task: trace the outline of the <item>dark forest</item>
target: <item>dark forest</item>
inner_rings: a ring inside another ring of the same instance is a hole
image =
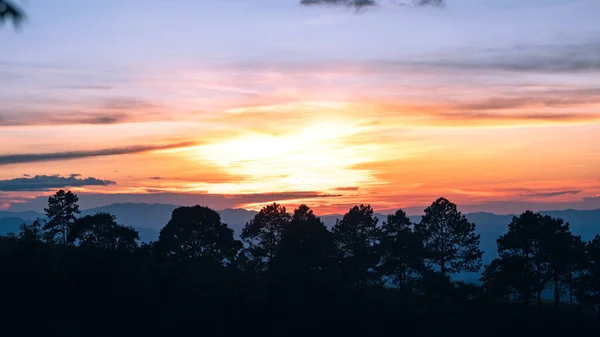
[[[277,203],[266,206],[246,225],[239,241],[214,209],[201,206],[176,208],[156,242],[140,244],[136,229],[118,224],[114,216],[104,213],[79,217],[78,196],[62,189],[48,199],[47,220],[22,225],[20,233],[0,238],[0,278],[3,327],[11,335],[56,336],[277,335],[359,336],[394,335],[441,336],[495,336],[562,333],[585,333],[598,328],[598,306],[600,302],[600,236],[587,243],[572,234],[567,222],[528,211],[513,219],[497,242],[500,257],[487,266],[481,266],[481,253],[475,228],[450,201],[440,198],[427,207],[419,223],[413,224],[401,209],[379,224],[370,205],[358,205],[352,208],[329,231],[308,206],[302,205],[290,212]],[[454,281],[452,275],[481,270],[481,282],[477,284]],[[543,299],[540,293],[551,288],[555,295],[553,300]],[[561,302],[561,295],[566,293],[570,300]]]

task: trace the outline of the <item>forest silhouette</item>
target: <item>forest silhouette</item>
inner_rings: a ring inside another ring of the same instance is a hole
[[[139,244],[139,236],[134,228],[120,225],[114,216],[104,213],[79,217],[78,197],[70,191],[61,190],[49,198],[45,219],[22,225],[19,233],[0,237],[0,282],[3,324],[6,334],[60,336],[269,335],[372,336],[383,334],[430,336],[505,336],[509,334],[584,333],[597,330],[600,305],[600,235],[588,243],[573,234],[563,220],[528,211],[512,219],[505,233],[497,240],[499,257],[486,266],[482,266],[479,239],[474,225],[447,199],[439,198],[426,208],[420,222],[413,224],[404,211],[398,210],[380,225],[370,205],[355,205],[329,230],[307,205],[301,205],[291,213],[279,204],[267,205],[246,224],[239,240],[216,211],[204,206],[182,207],[175,209],[156,242]],[[452,279],[457,273],[482,271],[480,284],[465,283]],[[546,289],[554,290],[554,300],[548,303],[540,295]],[[565,292],[568,296],[566,303],[560,301]]]

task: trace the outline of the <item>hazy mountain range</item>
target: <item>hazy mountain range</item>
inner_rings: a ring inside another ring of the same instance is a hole
[[[160,229],[170,220],[172,211],[180,206],[169,204],[119,203],[91,209],[83,210],[81,215],[90,215],[99,212],[105,212],[115,215],[119,223],[132,226],[139,231],[142,241],[147,242],[157,240]],[[501,215],[480,212],[466,214],[467,218],[477,225],[477,230],[481,236],[481,248],[484,252],[484,263],[489,263],[496,255],[496,238],[505,233],[513,215]],[[581,235],[584,240],[591,240],[596,234],[600,234],[600,209],[595,210],[581,210],[541,211],[542,214],[561,218],[570,223],[574,234]],[[19,212],[0,211],[0,234],[14,233],[18,232],[19,225],[23,223],[30,223],[37,218],[44,219],[44,214],[33,211]],[[253,218],[256,212],[243,209],[225,209],[220,211],[223,222],[228,224],[238,236],[246,222]],[[335,214],[320,217],[330,229],[342,215]],[[386,219],[387,215],[377,213],[380,223]],[[412,222],[420,222],[420,216],[410,216]]]

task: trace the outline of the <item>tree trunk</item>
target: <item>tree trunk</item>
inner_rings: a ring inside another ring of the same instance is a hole
[[[538,290],[537,295],[537,306],[540,307],[541,307],[541,291]]]
[[[571,305],[573,302],[573,274],[571,271],[569,274],[569,298]]]
[[[555,272],[554,279],[554,308],[557,310],[560,302],[560,293],[558,276]]]

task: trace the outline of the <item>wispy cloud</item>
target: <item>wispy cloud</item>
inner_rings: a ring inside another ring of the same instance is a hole
[[[335,188],[334,190],[339,191],[355,191],[359,190],[359,187],[337,187],[339,188]]]
[[[504,110],[520,108],[554,108],[573,107],[581,105],[596,104],[600,104],[600,88],[581,88],[579,89],[555,90],[545,90],[531,93],[517,92],[513,92],[502,97],[496,96],[462,104],[458,104],[452,108],[458,110],[467,110],[471,111],[488,110]]]
[[[22,102],[12,103],[8,101],[0,110],[0,126],[12,126],[75,125],[80,124],[103,125],[136,122],[143,122],[159,120],[169,120],[168,116],[161,113],[159,105],[144,100],[131,98],[109,98],[97,103],[93,100],[81,103],[81,108],[73,108],[72,103],[65,102],[51,103],[41,100],[38,108],[31,102],[21,109]]]
[[[524,194],[523,196],[532,197],[536,197],[547,198],[565,195],[574,195],[578,194],[582,192],[582,190],[566,190],[562,191],[544,192],[540,192]]]
[[[196,145],[198,144],[194,142],[182,142],[178,143],[157,145],[140,145],[125,147],[115,148],[84,151],[59,152],[47,153],[32,153],[22,154],[0,155],[0,166],[3,165],[17,164],[39,162],[68,160],[79,159],[91,157],[98,157],[140,153],[159,150],[164,150],[188,147]]]
[[[107,186],[117,184],[113,181],[109,180],[103,180],[92,177],[84,178],[79,178],[80,174],[73,174],[67,177],[56,175],[37,175],[33,177],[27,177],[4,180],[0,180],[0,191],[46,191],[51,189],[71,187],[96,186]]]

